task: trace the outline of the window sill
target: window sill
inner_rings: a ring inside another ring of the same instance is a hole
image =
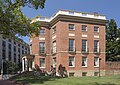
[[[44,67],[39,67],[42,68],[46,68]]]
[[[52,32],[52,34],[56,34],[56,32]]]
[[[99,31],[97,32],[98,31],[94,31],[94,33],[99,33]]]
[[[83,66],[81,67],[87,68],[87,66]]]
[[[99,68],[99,66],[94,66],[95,68]]]
[[[83,32],[87,32],[87,30],[85,31],[81,31]]]
[[[69,29],[69,31],[75,31],[75,29]]]
[[[70,68],[74,68],[76,66],[69,66]]]

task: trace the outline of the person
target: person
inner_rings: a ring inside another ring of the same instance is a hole
[[[64,73],[62,64],[60,64],[58,68],[58,72],[61,77],[63,77],[63,75]]]
[[[51,77],[55,77],[56,76],[56,72],[54,67],[51,65]]]

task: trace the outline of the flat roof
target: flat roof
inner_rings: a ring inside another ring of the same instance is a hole
[[[41,21],[46,22],[50,22],[51,21],[59,15],[65,15],[72,16],[83,17],[87,18],[96,19],[106,20],[106,16],[101,14],[95,13],[97,12],[93,13],[82,12],[78,12],[70,10],[60,10],[51,17],[47,17],[39,16],[33,19],[31,23],[34,22]]]

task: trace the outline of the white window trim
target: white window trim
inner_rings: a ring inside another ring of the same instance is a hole
[[[89,50],[87,49],[88,47],[88,41],[86,39],[86,52]]]
[[[99,67],[99,57],[95,56],[94,59],[95,57],[98,58],[98,65],[93,67]]]
[[[75,30],[75,24],[72,25],[74,25],[74,29],[69,29],[70,31]],[[69,25],[67,26],[71,25],[73,24],[67,24]],[[68,28],[69,28],[70,27],[68,27]]]
[[[53,26],[52,29],[52,34],[55,34],[57,32],[53,30],[55,30],[56,30],[56,26]],[[55,29],[54,29],[54,28],[55,28]]]
[[[57,51],[56,46],[56,42],[57,41],[53,42],[53,48],[52,46],[53,50],[53,53],[56,53]]]
[[[42,68],[47,68],[45,67],[39,67]]]
[[[84,67],[88,67],[88,58],[86,56],[86,63],[87,61],[86,66],[81,66]],[[83,57],[84,57],[84,56],[83,55]]]
[[[45,66],[43,67],[44,66],[41,67],[40,65],[40,68],[46,68],[46,59],[45,62]],[[41,59],[42,59],[42,58],[41,57]]]
[[[74,52],[75,50],[75,38],[74,40]]]
[[[68,66],[71,68],[75,67],[75,56],[74,58],[74,66]],[[71,57],[70,55],[69,57]]]
[[[75,49],[75,39],[73,38],[69,38],[69,40],[72,39],[74,40],[73,51],[74,53]],[[69,44],[69,43],[68,42],[68,44]]]
[[[44,30],[44,34],[39,34],[41,35],[45,35],[46,34],[45,29],[39,29],[41,30],[39,31]]]
[[[98,41],[98,45],[97,43],[98,48],[97,51],[99,52],[100,51],[99,46],[99,39]]]
[[[94,26],[94,28],[97,27],[98,29],[98,31],[94,31],[94,32],[98,32],[99,34],[99,26]]]
[[[83,25],[81,26],[86,26],[86,30],[82,30],[82,32],[87,32],[88,30],[88,26],[87,25]]]

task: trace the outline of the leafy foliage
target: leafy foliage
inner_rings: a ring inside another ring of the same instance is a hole
[[[106,55],[106,59],[110,61],[120,61],[120,56],[119,58],[120,52],[120,29],[117,28],[117,25],[114,19],[111,19],[108,24],[106,30],[106,53],[107,51]]]
[[[11,73],[15,72],[15,70],[17,67],[17,66],[14,62],[10,61],[4,61],[3,66],[3,71],[4,73],[2,74]]]
[[[28,36],[32,34],[38,35],[39,33],[39,29],[40,25],[37,22],[31,23],[31,20],[29,19],[22,13],[21,8],[26,6],[36,9],[40,8],[43,9],[44,7],[45,0],[0,0],[0,34],[9,35],[7,36],[12,36],[12,37],[16,35],[17,34],[19,36]]]

